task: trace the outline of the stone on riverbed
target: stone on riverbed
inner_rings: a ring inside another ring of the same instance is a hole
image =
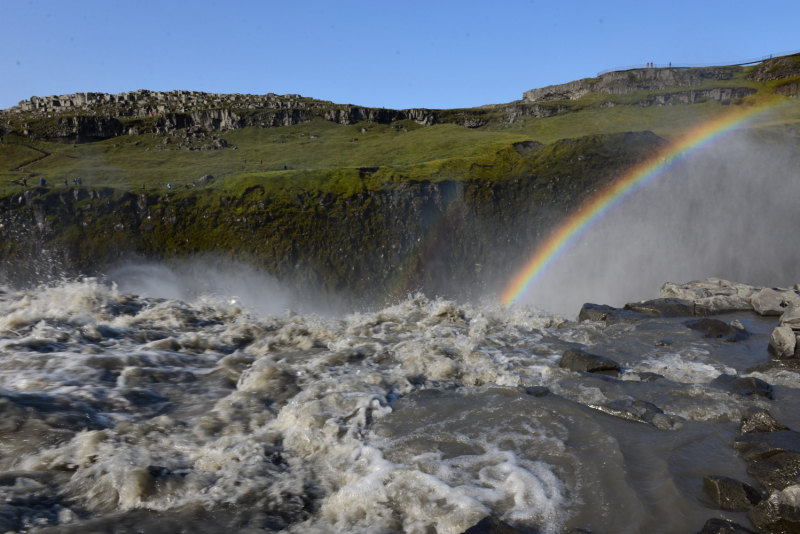
[[[758,505],[750,509],[747,515],[754,526],[763,531],[778,534],[792,534],[800,532],[800,496],[800,486],[790,486],[780,492],[773,493],[768,499],[763,501]]]
[[[715,503],[724,510],[735,511],[744,511],[761,502],[762,497],[758,491],[749,485],[727,477],[719,476],[705,476],[703,480],[704,487],[711,496]]]
[[[779,326],[774,329],[771,336],[768,347],[769,354],[778,359],[785,359],[794,357],[796,345],[796,336],[793,330],[788,326]]]
[[[773,387],[768,383],[755,377],[742,377],[734,375],[722,374],[709,383],[709,386],[730,391],[728,392],[744,396],[749,396],[753,395],[760,396],[772,399],[772,395]]]
[[[800,301],[800,296],[793,290],[779,290],[771,288],[765,288],[753,294],[750,299],[752,305],[754,310],[761,315],[770,316],[779,316],[783,314],[789,303]]]
[[[796,332],[800,332],[800,304],[790,303],[786,308],[780,319],[780,325],[789,327]]]
[[[626,304],[622,309],[657,317],[674,317],[695,316],[695,305],[693,301],[676,298],[660,298],[655,299]]]
[[[747,472],[757,480],[762,485],[769,490],[782,490],[789,486],[800,484],[800,454],[792,452],[781,452],[763,460],[751,463],[748,467]]]
[[[619,372],[621,368],[619,364],[613,360],[605,357],[586,353],[581,350],[574,349],[565,351],[559,363],[559,367],[575,371],[581,371],[590,373],[611,372]]]
[[[743,434],[751,432],[771,432],[785,430],[789,430],[789,428],[772,418],[768,411],[760,408],[749,408],[742,417],[740,425],[740,432]]]
[[[705,333],[704,337],[709,338],[723,339],[726,341],[737,341],[747,339],[748,335],[745,331],[736,329],[722,321],[715,319],[711,319],[705,318],[686,321],[683,324],[691,329]]]
[[[734,450],[740,453],[745,460],[752,461],[759,461],[764,460],[779,453],[788,452],[800,454],[800,434],[796,432],[788,430],[763,433],[759,432],[746,434],[742,435],[735,439],[734,444]]]

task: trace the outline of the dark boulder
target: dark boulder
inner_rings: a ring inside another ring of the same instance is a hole
[[[607,372],[615,373],[620,371],[620,365],[615,361],[605,357],[586,353],[580,350],[567,350],[563,355],[559,363],[559,367],[575,371],[581,371],[591,373],[596,373]]]
[[[514,528],[494,516],[487,516],[476,524],[470,527],[461,534],[521,534],[521,531]]]
[[[800,454],[800,433],[788,430],[763,433],[759,432],[744,434],[734,440],[734,449],[741,454],[744,459],[751,461],[758,461],[767,459],[779,453],[787,452],[791,452]]]
[[[699,534],[756,534],[752,531],[745,528],[738,524],[728,520],[713,518],[707,521]]]
[[[622,309],[657,317],[690,317],[695,315],[695,305],[693,301],[676,298],[661,298],[633,303],[628,303]]]
[[[606,327],[617,324],[635,323],[652,317],[651,316],[628,310],[624,310],[606,305],[587,303],[582,306],[577,320],[580,322],[588,320],[599,322],[605,322]]]
[[[760,408],[749,408],[742,417],[740,425],[740,433],[759,432],[771,432],[785,430],[789,430],[789,428],[772,418],[768,411]]]
[[[748,467],[747,472],[766,488],[770,490],[782,490],[788,486],[800,484],[800,454],[792,452],[781,452],[766,459],[752,463]]]
[[[604,321],[608,315],[619,310],[611,306],[588,303],[585,303],[582,307],[579,313],[578,320],[580,322],[588,320],[593,321]]]
[[[709,383],[709,386],[725,390],[729,392],[743,396],[750,396],[752,395],[761,396],[772,399],[772,386],[763,380],[753,377],[741,377],[733,375],[721,374]]]
[[[777,534],[800,534],[800,509],[789,504],[781,502],[776,499],[768,499],[755,506],[748,511],[748,519],[759,529],[766,532]]]
[[[717,476],[705,476],[703,480],[704,487],[717,505],[724,510],[735,511],[744,511],[761,502],[762,497],[758,491],[749,485],[727,477]]]
[[[790,359],[788,360],[779,360],[745,369],[745,373],[753,373],[755,372],[764,373],[775,370],[780,371],[788,371],[798,373],[800,373],[800,359]]]
[[[741,330],[735,328],[722,321],[715,319],[704,319],[687,320],[683,324],[689,328],[703,333],[705,338],[722,339],[726,341],[739,341],[748,337],[747,333]]]

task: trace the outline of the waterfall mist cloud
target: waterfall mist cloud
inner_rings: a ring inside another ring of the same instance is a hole
[[[192,301],[202,297],[210,297],[236,301],[251,311],[264,315],[280,315],[290,308],[306,308],[296,293],[282,285],[274,278],[252,267],[242,264],[220,264],[209,258],[205,258],[165,264],[154,262],[131,263],[111,270],[105,277],[109,282],[116,283],[121,293],[134,293],[141,296]]]
[[[752,136],[741,134],[730,137],[676,165],[632,196],[576,239],[536,282],[522,302],[552,311],[576,313],[584,302],[604,303],[618,306],[628,302],[657,297],[659,287],[666,281],[681,282],[711,277],[717,277],[763,286],[790,286],[800,282],[800,145],[797,138],[787,138],[781,146],[774,146]]]

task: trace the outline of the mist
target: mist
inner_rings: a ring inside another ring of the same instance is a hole
[[[764,286],[792,286],[800,282],[800,155],[796,138],[787,138],[782,146],[771,146],[754,136],[741,135],[726,138],[679,163],[634,194],[577,238],[537,281],[521,302],[551,311],[576,314],[584,302],[616,305],[657,297],[660,286],[666,282],[684,282],[711,277]]]
[[[151,262],[130,263],[113,269],[103,277],[108,282],[116,284],[120,292],[155,298],[177,299],[189,302],[206,297],[221,299],[234,302],[259,315],[282,315],[288,310],[320,313],[327,311],[320,306],[314,307],[312,303],[264,272],[242,263],[220,263],[211,258],[202,258],[165,263]]]

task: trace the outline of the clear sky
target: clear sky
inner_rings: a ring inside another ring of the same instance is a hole
[[[458,1],[374,0],[360,2],[300,1],[92,1],[0,0],[0,109],[31,97],[87,91],[114,93],[139,89],[164,90],[180,89],[224,93],[295,93],[336,102],[395,108],[421,107],[438,108],[467,107],[518,100],[525,90],[592,76],[607,68],[648,62],[705,63],[733,61],[799,49],[800,0],[730,1],[581,1],[559,0]]]

